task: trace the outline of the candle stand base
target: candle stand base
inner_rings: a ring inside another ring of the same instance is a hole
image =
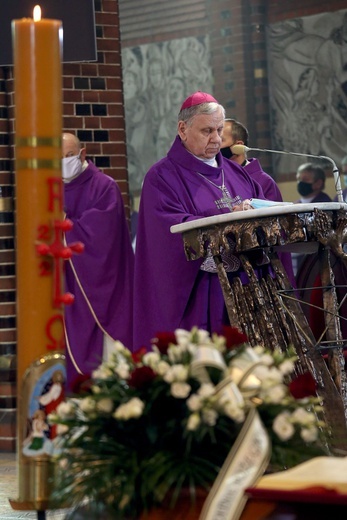
[[[13,510],[30,511],[34,510],[41,512],[50,509],[50,498],[52,483],[52,479],[54,471],[54,464],[49,457],[43,458],[30,459],[24,462],[22,460],[19,482],[19,497],[16,499],[8,499]]]

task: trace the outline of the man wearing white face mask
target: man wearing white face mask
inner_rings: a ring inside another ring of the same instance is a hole
[[[132,347],[131,321],[132,313],[133,255],[129,229],[125,214],[123,201],[119,188],[114,180],[97,169],[92,162],[86,160],[86,150],[75,135],[68,133],[63,133],[63,148],[62,171],[64,186],[64,205],[66,217],[73,222],[72,230],[66,233],[66,243],[82,242],[86,248],[83,253],[74,255],[65,265],[66,290],[76,296],[73,304],[65,307],[65,320],[67,351],[67,379],[70,390],[78,375],[89,375],[108,355],[115,340],[119,340],[128,348]]]

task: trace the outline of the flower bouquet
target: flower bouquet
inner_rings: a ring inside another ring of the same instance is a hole
[[[235,453],[241,453],[240,446],[246,439],[245,426],[251,414],[255,412],[272,447],[262,459],[254,478],[263,473],[267,466],[285,469],[325,452],[327,429],[320,417],[322,409],[311,376],[304,375],[294,378],[296,355],[294,351],[272,352],[260,347],[251,348],[247,343],[247,338],[236,329],[227,327],[222,336],[194,328],[190,331],[177,330],[173,333],[158,334],[154,341],[151,353],[143,349],[133,354],[119,342],[115,342],[114,351],[109,361],[102,363],[89,380],[80,385],[79,393],[59,405],[55,414],[48,417],[51,423],[58,424],[60,444],[53,496],[58,502],[78,507],[85,503],[100,505],[113,513],[112,518],[135,518],[168,499],[173,505],[183,490],[188,488],[193,501],[197,489],[211,489],[227,459],[233,460]],[[255,447],[253,439],[246,451]]]

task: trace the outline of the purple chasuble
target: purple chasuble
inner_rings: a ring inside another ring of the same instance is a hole
[[[104,331],[115,340],[120,340],[129,350],[132,346],[132,290],[134,259],[129,230],[126,219],[122,197],[118,186],[114,180],[97,169],[93,163],[89,162],[87,169],[74,180],[64,185],[64,201],[66,217],[73,222],[73,229],[66,234],[67,245],[80,241],[85,245],[84,253],[72,255],[72,260],[78,279],[75,276],[69,262],[65,262],[65,270],[66,290],[76,296],[73,304],[65,307],[65,319],[67,339],[67,368],[68,384],[72,383],[77,374],[90,374],[102,361]]]
[[[226,186],[232,199],[265,198],[260,185],[252,180],[243,167],[224,158],[220,152],[217,156],[218,167],[210,166],[187,151],[177,136],[167,156],[151,167],[144,180],[141,197],[135,258],[134,309],[134,348],[150,347],[150,341],[159,331],[172,331],[178,328],[190,329],[195,326],[214,332],[221,332],[224,312],[224,300],[217,274],[200,270],[203,259],[188,262],[185,256],[182,235],[170,233],[170,226],[184,222],[231,211],[227,207],[218,209],[215,201],[224,197],[218,186],[222,184],[224,172]]]
[[[248,163],[244,167],[248,174],[257,182],[261,185],[264,195],[266,199],[279,202],[283,201],[281,193],[275,181],[270,175],[263,171],[260,162],[254,158],[250,158]]]

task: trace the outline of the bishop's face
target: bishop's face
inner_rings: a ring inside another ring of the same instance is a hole
[[[218,107],[216,111],[210,114],[200,114],[195,116],[187,123],[183,121],[179,121],[178,126],[178,132],[183,144],[188,151],[194,155],[202,159],[211,159],[219,152],[222,140],[222,135],[224,119],[222,109]]]

